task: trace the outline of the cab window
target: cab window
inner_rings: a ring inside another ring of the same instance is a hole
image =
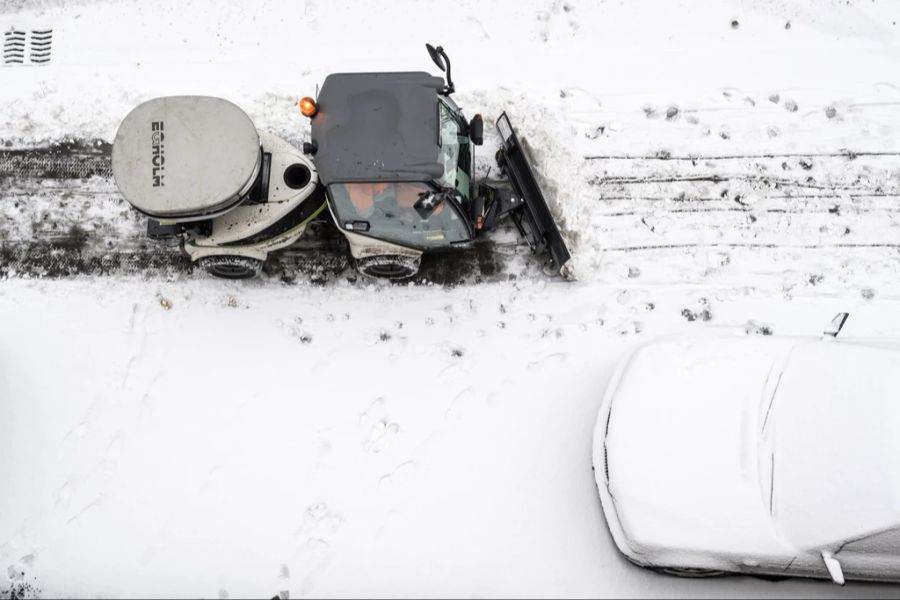
[[[439,159],[444,168],[444,174],[438,181],[441,186],[452,189],[456,189],[464,198],[468,199],[470,195],[471,178],[469,173],[471,160],[470,142],[467,135],[462,134],[463,129],[457,117],[443,102],[439,102],[440,120],[440,138],[441,148]]]
[[[416,203],[433,197],[434,189],[424,182],[374,182],[369,183],[348,183],[332,184],[328,187],[336,215],[342,227],[346,228],[349,223],[355,231],[401,245],[425,249],[470,240],[470,232],[452,204],[443,201],[430,211],[417,210]]]

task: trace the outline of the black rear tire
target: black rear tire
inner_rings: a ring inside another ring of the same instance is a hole
[[[671,567],[659,567],[654,569],[656,571],[663,574],[687,578],[707,578],[724,576],[728,574],[726,571],[718,570],[689,568]]]
[[[258,275],[262,271],[263,261],[248,257],[228,255],[220,255],[216,256],[209,256],[198,259],[195,264],[206,270],[209,274],[219,278],[230,279],[249,279]]]
[[[359,258],[354,260],[356,270],[362,275],[376,279],[401,280],[411,278],[418,273],[422,257],[412,257],[400,255],[381,255]]]

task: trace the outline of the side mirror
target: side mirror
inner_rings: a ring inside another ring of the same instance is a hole
[[[442,71],[446,72],[446,78],[447,84],[442,93],[449,96],[451,94],[456,90],[452,80],[450,61],[448,55],[441,46],[435,47],[433,45],[426,43],[426,48],[432,60],[438,67]]]
[[[837,314],[832,320],[827,328],[823,332],[823,339],[827,340],[836,338],[845,324],[849,316],[849,313],[843,312]]]
[[[444,200],[443,194],[429,192],[420,194],[420,196],[413,206],[415,210],[423,220],[427,220],[432,215],[436,208],[442,204]]]
[[[822,551],[821,555],[830,576],[834,583],[842,586],[845,584],[845,580],[840,563],[830,551]]]
[[[482,114],[476,114],[469,123],[469,136],[473,144],[480,146],[483,144],[483,130],[484,128]]]
[[[438,67],[443,73],[446,69],[443,59],[440,54],[442,48],[435,48],[433,45],[426,43],[426,48],[432,60]]]

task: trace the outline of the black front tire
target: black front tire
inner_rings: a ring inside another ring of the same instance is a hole
[[[662,574],[688,578],[707,578],[724,576],[728,574],[726,571],[694,568],[668,567],[660,567],[653,569],[657,572]]]
[[[215,277],[227,279],[249,279],[257,276],[262,271],[263,261],[248,257],[228,255],[221,255],[217,256],[209,256],[198,259],[196,264]]]
[[[401,255],[381,255],[354,259],[355,268],[361,274],[367,277],[377,279],[400,280],[409,279],[418,273],[421,262],[421,257],[412,257]]]

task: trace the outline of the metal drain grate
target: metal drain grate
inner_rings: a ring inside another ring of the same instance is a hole
[[[4,33],[3,54],[3,59],[5,64],[22,64],[24,61],[26,45],[26,31],[11,29]]]
[[[25,64],[26,60],[35,65],[50,63],[53,37],[53,29],[34,29],[29,31],[12,28],[4,32],[3,45],[3,63],[7,65],[18,65]]]

